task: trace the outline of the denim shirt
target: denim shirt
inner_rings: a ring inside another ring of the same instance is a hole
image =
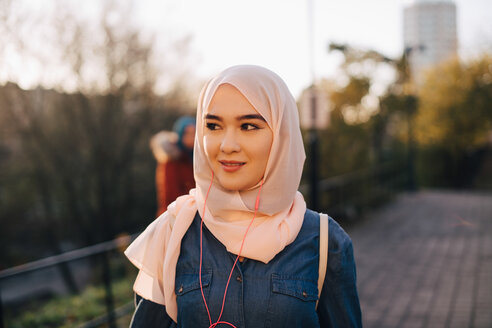
[[[326,275],[317,310],[316,305],[318,297],[319,239],[319,214],[307,209],[301,230],[295,240],[279,253],[267,264],[249,259],[236,263],[228,288],[223,313],[220,320],[230,322],[237,328],[262,327],[278,328],[289,327],[362,327],[360,307],[356,287],[356,273],[351,240],[345,232],[333,219],[329,217],[329,251]],[[177,324],[170,319],[163,306],[141,298],[137,296],[138,304],[130,326],[134,328],[145,327],[210,327],[209,319],[202,297],[199,280],[200,224],[200,218],[198,213],[182,241],[181,250],[176,269],[175,291],[177,296],[178,316]],[[203,289],[213,324],[218,318],[221,310],[223,297],[228,277],[236,256],[228,251],[203,225],[203,247],[202,282]],[[228,327],[224,323],[216,327]]]

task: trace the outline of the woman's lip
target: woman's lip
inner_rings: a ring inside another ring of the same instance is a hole
[[[220,162],[222,168],[227,172],[234,172],[240,169],[245,163],[246,162],[232,161],[219,161],[219,164]]]

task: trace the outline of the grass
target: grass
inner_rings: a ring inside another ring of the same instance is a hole
[[[8,319],[6,323],[6,327],[13,328],[48,328],[59,327],[63,328],[76,327],[86,322],[106,313],[105,294],[104,286],[101,285],[97,286],[91,286],[86,289],[79,295],[59,297],[43,303]],[[112,285],[113,298],[115,307],[121,306],[133,300],[132,284],[135,277],[114,281]],[[118,320],[118,326],[123,327],[128,327],[131,315],[126,315]]]

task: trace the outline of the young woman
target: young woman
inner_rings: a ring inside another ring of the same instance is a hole
[[[295,101],[285,84],[278,75],[264,68],[256,66],[234,66],[222,72],[202,89],[197,108],[197,127],[194,151],[194,173],[196,188],[188,195],[180,197],[135,240],[125,253],[140,270],[134,286],[138,304],[132,322],[133,327],[361,327],[361,315],[356,286],[356,275],[351,240],[335,221],[330,218],[327,268],[322,290],[318,301],[320,214],[307,209],[303,196],[298,191],[305,156]]]

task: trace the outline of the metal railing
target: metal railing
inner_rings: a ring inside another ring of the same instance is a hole
[[[110,260],[109,253],[119,250],[123,251],[138,234],[130,236],[130,235],[117,238],[113,240],[67,252],[17,266],[0,271],[0,328],[4,328],[5,324],[3,315],[2,292],[3,282],[10,278],[17,277],[49,268],[69,263],[78,260],[100,256],[102,261],[102,278],[105,290],[106,314],[82,325],[81,327],[89,328],[90,327],[96,327],[102,324],[107,324],[111,327],[116,327],[116,319],[131,312],[133,308],[133,302],[123,305],[115,310],[112,289],[112,282],[110,270]]]
[[[318,182],[319,197],[319,211],[324,212],[332,216],[342,220],[353,220],[363,214],[364,211],[388,200],[397,192],[406,188],[408,184],[408,172],[404,163],[392,162],[388,162],[380,165],[325,179]],[[301,185],[300,190],[303,194],[307,194],[309,187],[308,185]]]

